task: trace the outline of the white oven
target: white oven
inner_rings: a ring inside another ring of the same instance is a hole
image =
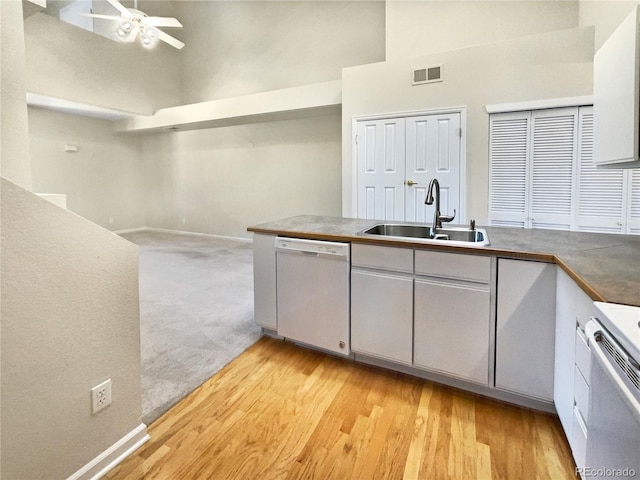
[[[640,364],[640,308],[595,303],[600,312],[598,318],[593,317],[587,324],[585,329],[591,352],[591,360],[589,380],[589,405],[586,454],[586,464],[580,473],[583,478],[640,478]]]

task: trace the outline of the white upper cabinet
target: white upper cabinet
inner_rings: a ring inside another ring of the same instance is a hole
[[[639,33],[640,7],[636,7],[620,25],[596,53],[594,58],[594,162],[601,166],[605,165],[620,168],[634,168],[640,166],[639,150],[640,106],[640,84]]]

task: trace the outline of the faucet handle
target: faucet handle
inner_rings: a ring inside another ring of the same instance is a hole
[[[475,223],[476,225],[475,219],[471,219],[470,224],[470,230],[473,231],[475,230]]]
[[[456,214],[456,210],[454,208],[454,212],[452,216],[448,216],[442,215],[439,217],[441,222],[450,222],[455,218]]]

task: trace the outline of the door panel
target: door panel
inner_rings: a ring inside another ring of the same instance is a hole
[[[441,200],[441,214],[446,215],[452,215],[454,210],[460,212],[460,114],[456,113],[419,116],[406,118],[406,136],[407,140],[406,155],[406,179],[417,183],[406,186],[406,212],[404,220],[431,223],[435,207],[424,203],[426,196],[428,183],[433,178],[437,178],[440,184]]]
[[[386,220],[404,219],[405,144],[404,119],[389,119],[358,122],[357,127],[358,140],[357,145],[358,172],[357,179],[358,207],[358,218]]]

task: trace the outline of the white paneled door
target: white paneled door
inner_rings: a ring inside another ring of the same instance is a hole
[[[405,157],[405,123],[403,118],[386,119],[358,122],[357,138],[358,172],[358,218],[364,218],[386,220],[403,219],[405,210],[404,201]]]
[[[432,222],[434,206],[424,205],[428,184],[432,178],[437,178],[440,184],[441,210],[442,215],[452,215],[455,208],[459,220],[461,199],[460,184],[461,138],[460,113],[438,114],[357,121],[356,130],[357,174],[357,218],[405,221]]]
[[[460,114],[440,114],[406,118],[406,159],[405,220],[419,222],[432,222],[435,205],[425,205],[428,183],[433,178],[437,178],[440,185],[441,207],[441,215],[453,215],[455,209],[457,216],[460,212]],[[460,217],[455,220],[456,224]]]

